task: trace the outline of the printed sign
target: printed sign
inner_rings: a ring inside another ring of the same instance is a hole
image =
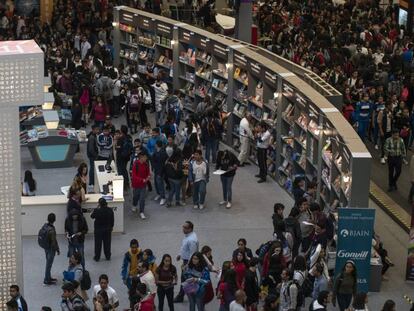
[[[358,292],[369,292],[370,267],[371,251],[375,214],[375,210],[367,208],[340,208],[338,216],[338,230],[337,232],[338,240],[336,257],[335,276],[339,275],[343,267],[347,261],[354,261],[357,271]]]

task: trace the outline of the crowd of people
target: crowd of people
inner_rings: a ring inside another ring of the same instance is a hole
[[[241,151],[238,157],[228,150],[218,150],[225,119],[214,99],[207,96],[192,115],[184,115],[181,94],[170,89],[165,81],[168,74],[148,60],[146,75],[139,74],[133,66],[113,66],[112,25],[112,9],[115,1],[76,2],[57,0],[51,24],[42,24],[35,16],[23,17],[14,15],[10,3],[0,9],[0,40],[34,39],[45,52],[45,69],[51,76],[57,106],[70,106],[72,111],[72,126],[77,129],[91,125],[86,149],[89,163],[80,166],[68,193],[67,217],[65,223],[69,262],[68,269],[64,271],[61,306],[63,311],[116,310],[120,304],[117,293],[109,284],[108,275],[101,274],[93,291],[92,304],[87,294],[92,282],[85,265],[84,243],[88,228],[82,205],[94,181],[94,164],[95,160],[114,161],[118,172],[124,177],[124,189],[132,192],[132,212],[138,212],[141,219],[146,219],[145,204],[150,196],[147,192],[155,190],[154,200],[167,207],[185,205],[190,198],[194,209],[201,210],[208,207],[205,201],[211,168],[220,174],[223,199],[219,204],[232,209],[232,184],[239,168],[248,164],[249,140],[254,139],[258,148],[259,182],[266,181],[267,169],[266,152],[272,136],[266,123],[260,123],[255,129],[251,128],[251,117],[247,112],[240,127]],[[137,239],[131,240],[120,270],[132,311],[152,311],[158,297],[158,310],[163,311],[165,297],[170,311],[187,296],[190,311],[202,311],[216,296],[220,301],[220,311],[284,311],[299,310],[307,304],[311,310],[327,310],[329,304],[338,305],[340,310],[367,310],[368,295],[357,291],[358,272],[354,263],[349,260],[338,275],[334,275],[332,263],[328,255],[335,246],[335,213],[322,211],[315,201],[315,194],[298,185],[294,188],[295,204],[286,218],[283,204],[275,204],[273,217],[274,239],[259,246],[255,252],[248,248],[244,237],[237,240],[237,247],[219,267],[213,262],[212,249],[208,244],[200,248],[193,223],[187,220],[182,227],[184,236],[176,267],[170,254],[163,254],[157,266],[152,249],[141,250]],[[344,93],[344,116],[355,125],[362,139],[369,138],[390,158],[405,155],[404,151],[412,145],[410,68],[413,47],[396,23],[393,9],[383,9],[369,0],[369,11],[361,2],[357,5],[347,2],[342,7],[333,7],[331,1],[308,1],[304,8],[298,1],[267,1],[259,8],[258,19],[261,33],[268,33],[273,39],[272,49],[323,76]],[[111,261],[111,232],[114,225],[113,213],[105,199],[99,199],[99,207],[93,211],[95,248],[94,261],[100,261],[102,246],[105,258]],[[46,262],[44,285],[52,286],[58,282],[50,275],[55,255],[61,253],[53,223],[60,221],[51,213],[39,233],[39,245],[45,250]],[[14,284],[10,289],[11,300],[7,304],[8,311],[27,310],[27,305]],[[374,236],[372,254],[383,259],[383,275],[392,264],[378,236]],[[160,13],[158,1],[135,2],[117,1],[117,4],[126,4]],[[22,186],[24,195],[35,195],[36,183],[29,171]],[[111,119],[125,117],[126,123],[116,130]],[[393,133],[404,142],[393,143],[385,139]],[[395,302],[386,301],[383,311],[395,310]],[[211,274],[218,274],[219,283],[213,287]],[[394,175],[389,187],[395,189],[398,176]],[[400,153],[393,154],[396,144]],[[180,289],[174,299],[174,288]],[[147,112],[153,113],[155,118],[149,118]]]
[[[397,182],[403,163],[408,164],[407,151],[412,148],[414,123],[413,102],[414,91],[412,80],[413,56],[413,40],[404,27],[398,24],[398,6],[392,1],[387,2],[372,0],[338,2],[329,0],[318,1],[270,0],[259,3],[256,16],[261,35],[271,38],[271,44],[266,47],[272,51],[316,73],[343,94],[343,115],[354,127],[358,134],[364,142],[370,142],[378,153],[382,165],[388,162],[389,174],[389,191],[397,190]],[[411,204],[413,192],[407,198]],[[395,140],[390,139],[394,132]],[[400,148],[400,138],[403,143]]]

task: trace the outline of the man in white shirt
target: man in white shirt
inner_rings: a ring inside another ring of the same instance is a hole
[[[258,183],[262,183],[266,181],[267,173],[267,150],[270,144],[270,141],[272,136],[270,132],[266,123],[261,121],[258,126],[258,131],[256,135],[257,143],[257,157],[259,168],[259,174],[254,177],[259,177]]]
[[[82,36],[82,41],[80,46],[81,50],[81,58],[82,60],[85,59],[86,56],[90,48],[91,48],[91,44],[87,41],[87,39],[85,35]]]
[[[246,309],[244,307],[246,300],[247,297],[244,291],[242,290],[237,290],[235,294],[235,300],[231,302],[229,307],[229,311],[245,311]]]
[[[247,158],[249,154],[250,149],[250,145],[249,141],[253,138],[253,134],[250,125],[252,118],[251,114],[248,111],[240,122],[239,128],[240,142],[241,144],[240,149],[240,153],[238,157],[239,162],[241,167],[247,164],[251,163],[247,162]]]
[[[157,287],[155,282],[155,278],[153,274],[149,269],[149,265],[148,261],[146,261],[138,263],[138,275],[140,282],[146,285],[149,292],[155,297],[157,291]]]
[[[99,284],[94,286],[93,291],[93,299],[95,302],[97,294],[101,290],[103,290],[107,293],[108,297],[108,301],[114,310],[119,306],[119,300],[118,296],[116,292],[113,288],[109,286],[109,279],[107,275],[103,274],[99,276]]]
[[[113,111],[114,117],[118,117],[120,113],[121,102],[120,98],[121,86],[121,79],[120,81],[119,76],[117,73],[117,77],[112,81],[112,85],[113,105]]]
[[[202,210],[204,208],[204,204],[206,193],[206,186],[209,180],[209,167],[207,162],[203,159],[201,150],[196,150],[193,155],[194,159],[190,162],[189,169],[189,173],[188,175],[189,181],[193,186],[193,197],[194,209],[198,209]]]

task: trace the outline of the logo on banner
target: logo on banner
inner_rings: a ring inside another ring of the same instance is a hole
[[[368,230],[352,230],[344,229],[340,231],[340,235],[345,238],[350,237],[367,237],[372,236],[372,233]]]

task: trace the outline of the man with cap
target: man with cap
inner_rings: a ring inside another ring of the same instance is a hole
[[[112,209],[108,207],[106,200],[100,197],[97,208],[95,208],[91,215],[91,219],[95,219],[94,224],[95,253],[94,260],[99,261],[100,259],[102,243],[104,248],[104,253],[107,260],[110,260],[111,256],[111,234],[113,229],[114,223],[114,213]]]

